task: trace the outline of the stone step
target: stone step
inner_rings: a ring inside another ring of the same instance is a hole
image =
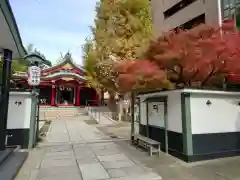
[[[14,151],[10,153],[1,164],[0,167],[0,179],[3,180],[14,180],[14,179],[19,171],[21,167],[27,158],[28,157],[28,153],[26,152],[14,152]]]

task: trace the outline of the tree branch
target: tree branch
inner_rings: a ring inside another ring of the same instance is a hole
[[[204,80],[201,84],[201,87],[203,87],[211,77],[217,73],[215,70],[215,68],[212,69],[212,70]]]

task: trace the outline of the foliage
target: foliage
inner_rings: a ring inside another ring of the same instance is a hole
[[[202,87],[208,83],[212,84],[214,79],[225,78],[233,69],[231,62],[238,64],[239,49],[238,44],[240,39],[239,32],[236,32],[231,22],[226,22],[220,29],[205,25],[200,25],[188,31],[172,32],[160,38],[150,46],[148,52],[146,55],[150,61],[152,61],[158,64],[159,68],[167,70],[169,79],[176,83],[177,85],[192,86],[194,82]]]
[[[121,75],[123,70],[129,79],[129,81],[125,76],[126,87],[135,87],[136,83],[136,79],[142,78],[150,71],[152,76],[161,76],[158,78],[164,77],[164,75],[160,73],[158,74],[156,69],[152,68],[148,68],[148,63],[151,63],[158,67],[158,70],[161,70],[166,73],[167,78],[178,86],[201,86],[199,87],[218,85],[227,79],[234,82],[240,82],[240,78],[239,74],[240,70],[240,49],[239,45],[240,39],[240,32],[236,30],[234,25],[230,22],[225,22],[221,28],[217,28],[205,25],[200,25],[188,31],[180,30],[174,32],[170,32],[160,37],[155,41],[151,43],[145,55],[145,57],[149,62],[142,63],[141,61],[138,66],[135,63],[123,65],[116,69]],[[161,85],[161,81],[155,81],[155,84],[151,84],[152,78],[148,80],[151,88],[155,88],[156,84]],[[122,82],[120,74],[118,80],[121,88]],[[132,90],[129,88],[125,88],[124,86],[123,90],[127,89]],[[138,70],[133,71],[134,68]],[[145,85],[148,89],[150,87]]]
[[[143,51],[147,46],[149,38],[151,34],[152,28],[151,14],[149,2],[148,0],[101,0],[96,7],[96,12],[95,25],[92,29],[94,45],[94,55],[96,60],[94,65],[98,80],[102,85],[108,89],[113,91],[117,91],[116,82],[116,77],[117,75],[114,71],[114,65],[119,61],[136,59]]]
[[[28,62],[24,61],[26,60],[21,59],[19,60],[13,60],[12,63],[12,71],[13,73],[17,71],[22,72],[27,72],[28,68]]]
[[[156,64],[151,62],[147,60],[134,60],[130,61],[124,62],[118,64],[115,69],[119,74],[117,80],[118,88],[123,92],[127,92],[137,90],[135,91],[139,91],[147,89],[166,88],[166,89],[171,88],[171,84],[169,80],[168,81],[167,76],[164,70],[159,69],[159,68]]]
[[[86,70],[85,77],[87,82],[89,86],[97,90],[101,89],[102,87],[102,86],[99,82],[97,76],[95,72],[96,58],[95,59],[94,45],[92,40],[90,39],[86,39],[86,41],[82,48],[83,48],[83,52],[84,66],[85,72]]]

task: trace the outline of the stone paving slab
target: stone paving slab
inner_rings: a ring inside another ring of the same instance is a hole
[[[30,155],[28,160],[29,164],[23,166],[23,171],[19,173],[17,180],[92,180],[115,180],[139,179],[138,175],[144,175],[144,180],[151,180],[152,176],[150,175],[146,176],[147,170],[134,163],[129,157],[124,154],[114,142],[110,141],[105,142],[108,137],[103,134],[97,128],[87,124],[79,116],[78,120],[74,119],[70,120],[62,120],[54,121],[51,125],[50,130],[45,141],[39,145],[38,149],[40,149],[42,153],[40,157],[38,157],[36,152],[36,157]],[[34,159],[38,162],[33,163]],[[126,178],[124,179],[117,179],[119,178]]]
[[[89,150],[90,148],[91,147],[87,144],[86,143],[82,144],[77,144],[73,145],[73,149],[77,151],[85,150]]]
[[[100,160],[96,157],[89,157],[91,158],[88,157],[86,158],[77,159],[78,164],[80,165],[87,164],[98,163],[99,161]]]
[[[92,158],[96,157],[96,154],[95,156],[94,152],[87,150],[83,150],[77,151],[79,150],[75,151],[77,150],[74,151],[75,153],[76,160],[77,159]]]
[[[96,155],[99,156],[109,155],[120,154],[121,152],[117,149],[102,149],[98,150],[93,150]]]
[[[113,178],[109,180],[162,180],[162,179],[158,174],[154,173],[150,172],[152,173],[147,173],[143,175],[137,175],[125,177]]]
[[[123,154],[116,154],[112,155],[108,155],[102,156],[97,156],[100,161],[118,161],[125,160],[129,160],[128,157]]]
[[[61,175],[74,174],[78,174],[79,172],[79,170],[77,166],[64,166],[60,167],[55,167],[47,168],[43,168],[39,170],[38,177],[39,179],[44,178],[48,178],[52,176]]]
[[[111,178],[126,177],[127,175],[127,174],[124,170],[120,169],[111,169],[107,170]]]
[[[142,168],[137,165],[134,165],[132,166],[119,168],[127,174],[128,175],[132,175],[130,176],[135,175],[139,175],[147,173],[146,172],[146,171],[142,169]]]
[[[86,180],[97,180],[106,179],[110,178],[109,174],[107,172],[104,168],[100,163],[92,163],[94,164],[89,164],[81,165],[79,166],[82,174],[83,179]]]
[[[67,174],[63,175],[59,175],[48,177],[42,178],[39,180],[82,180],[82,178],[80,174]]]
[[[62,145],[49,147],[47,148],[47,152],[58,152],[67,151],[71,151],[72,150],[72,146],[67,144],[66,145]]]
[[[63,159],[47,159],[43,160],[42,165],[41,163],[41,168],[49,168],[59,166],[72,166],[77,165],[76,162],[76,160],[74,159],[70,159],[67,158]]]
[[[73,151],[65,151],[61,152],[58,152],[46,153],[43,158],[46,159],[52,159],[50,160],[58,159],[73,158],[75,158],[74,153]]]
[[[129,160],[126,160],[122,161],[112,161],[102,162],[102,166],[103,164],[104,168],[109,169],[114,169],[118,168],[129,167],[135,165],[135,163],[133,161]]]

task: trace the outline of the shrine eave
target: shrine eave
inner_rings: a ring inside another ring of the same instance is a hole
[[[82,80],[85,81],[86,79],[86,78],[77,74],[73,73],[55,73],[47,76],[43,76],[42,75],[41,80],[52,80],[62,78],[73,78],[78,80]],[[27,74],[23,74],[25,75],[13,75],[13,77],[12,78],[16,80],[19,79],[17,80],[25,79],[26,81],[27,77]]]
[[[41,79],[45,80],[50,79],[55,79],[60,77],[63,78],[73,77],[77,79],[86,80],[85,77],[82,76],[74,73],[70,73],[64,72],[66,73],[56,73],[46,76],[41,77]]]

